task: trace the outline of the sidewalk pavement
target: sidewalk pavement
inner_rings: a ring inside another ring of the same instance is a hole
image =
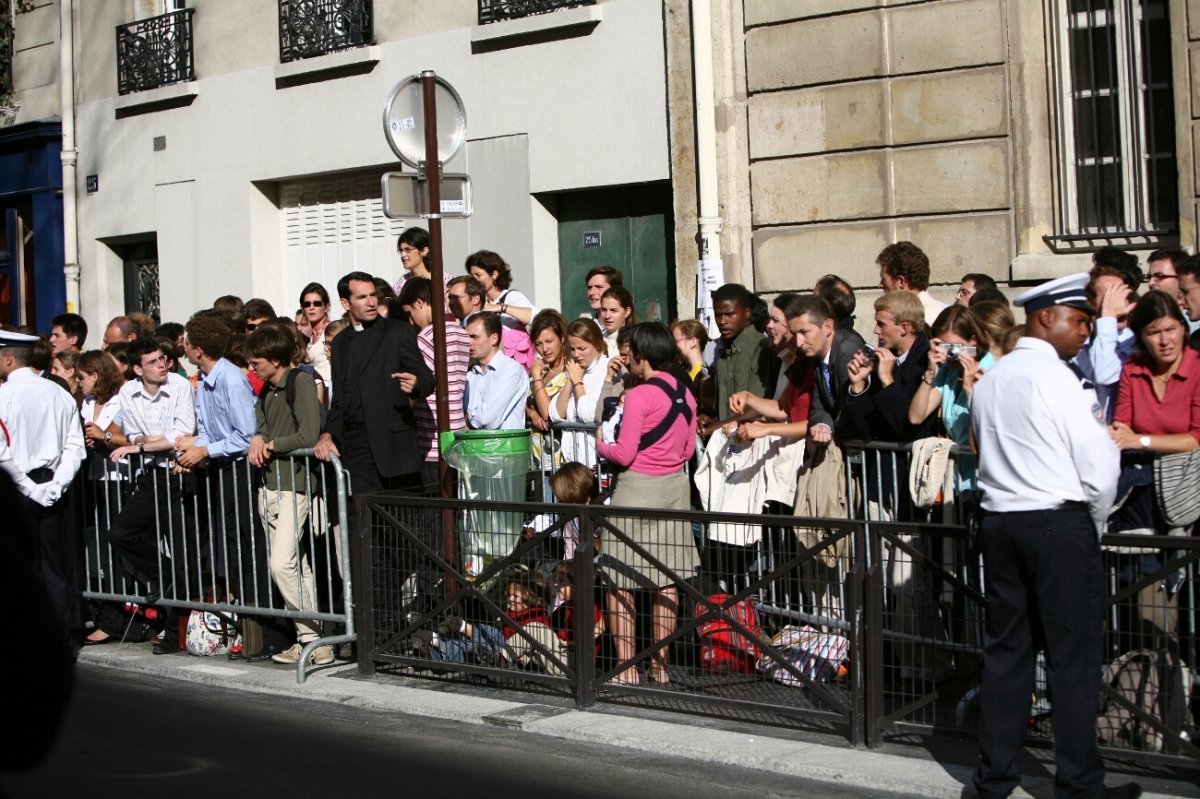
[[[175,654],[155,657],[148,644],[116,644],[84,648],[78,660],[82,664],[267,694],[297,697],[363,708],[476,724],[493,724],[567,740],[633,749],[642,752],[772,772],[852,788],[932,799],[959,799],[971,777],[971,746],[959,747],[953,755],[935,755],[925,748],[892,745],[879,749],[855,748],[837,737],[710,720],[692,716],[608,706],[582,711],[547,697],[386,675],[360,679],[355,665],[339,661],[333,666],[313,668],[304,684],[297,683],[295,667]],[[1110,773],[1108,783],[1115,786],[1136,779],[1146,791],[1144,797],[1200,797],[1194,778],[1188,782]],[[1047,776],[1026,776],[1015,796],[1052,799],[1052,780]]]

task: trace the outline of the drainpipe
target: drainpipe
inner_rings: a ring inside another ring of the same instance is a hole
[[[695,119],[698,192],[699,196],[698,219],[699,267],[697,271],[696,318],[707,327],[711,336],[717,336],[710,292],[724,282],[724,278],[720,239],[722,222],[720,215],[717,180],[718,174],[716,143],[716,124],[713,67],[713,35],[710,0],[692,0],[691,8],[695,98]]]
[[[60,24],[60,78],[62,133],[61,161],[62,165],[64,256],[64,274],[66,285],[66,311],[80,313],[80,270],[78,254],[76,172],[77,150],[75,144],[73,29],[73,0],[59,0]]]

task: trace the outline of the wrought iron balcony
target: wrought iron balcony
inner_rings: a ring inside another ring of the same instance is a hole
[[[116,36],[118,77],[118,90],[121,95],[195,79],[192,28],[193,8],[180,10],[116,27]]]
[[[596,0],[479,0],[479,24],[483,25],[508,19],[513,19],[548,13],[562,9],[596,4]]]
[[[278,0],[279,18],[280,62],[288,62],[361,46],[373,44],[373,0]]]

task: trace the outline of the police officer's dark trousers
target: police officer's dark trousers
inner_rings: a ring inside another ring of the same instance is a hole
[[[1052,510],[985,514],[982,531],[987,597],[987,611],[979,729],[981,761],[974,778],[981,797],[1003,797],[1015,789],[1021,780],[1016,761],[1025,737],[1031,707],[1036,649],[1045,648],[1054,718],[1054,743],[1057,768],[1055,794],[1059,798],[1103,796],[1104,769],[1097,748],[1096,721],[1100,681],[1103,592],[1102,560],[1094,525],[1084,503],[1067,503]]]
[[[35,562],[47,592],[69,637],[75,636],[82,626],[81,598],[82,584],[82,547],[81,534],[74,508],[74,491],[69,488],[49,509],[29,499],[25,500],[28,511],[37,527],[38,537]],[[43,484],[53,480],[53,472],[48,469],[37,469],[27,475],[34,483]]]

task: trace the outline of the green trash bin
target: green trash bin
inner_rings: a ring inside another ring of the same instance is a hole
[[[518,502],[524,501],[527,473],[530,466],[530,432],[526,430],[466,430],[442,434],[440,442],[443,456],[448,464],[459,472],[458,489],[459,498],[472,500]],[[520,540],[523,513],[488,510],[476,510],[464,513],[459,522],[459,558],[466,574],[477,575],[496,558],[506,556]]]

